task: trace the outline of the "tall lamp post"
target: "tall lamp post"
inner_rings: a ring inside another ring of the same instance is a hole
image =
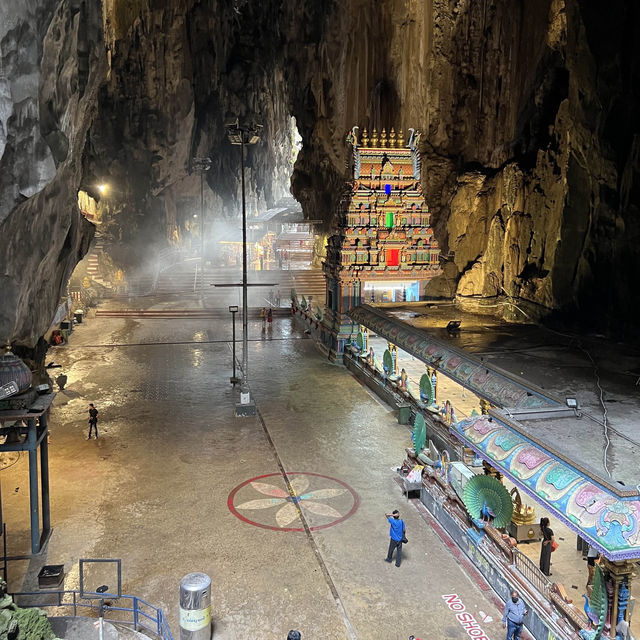
[[[203,291],[204,275],[204,250],[205,246],[204,235],[205,228],[204,211],[204,174],[211,168],[212,160],[208,157],[194,157],[192,160],[192,167],[200,172],[200,224],[201,237],[200,246],[200,263],[201,269],[200,290]]]
[[[231,122],[227,123],[228,136],[231,144],[240,146],[241,154],[241,174],[242,208],[243,265],[242,284],[242,311],[243,335],[242,376],[240,390],[240,403],[236,405],[236,417],[246,417],[255,415],[256,411],[255,406],[251,398],[248,380],[248,313],[247,290],[247,237],[244,162],[244,146],[257,144],[262,126],[254,123],[241,124],[238,117]]]

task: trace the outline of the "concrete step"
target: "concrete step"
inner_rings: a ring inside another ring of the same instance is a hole
[[[49,617],[48,619],[57,638],[64,640],[99,640],[99,628],[95,625],[97,618],[65,616],[59,617]],[[119,640],[119,635],[118,630],[110,623],[105,621],[103,627],[103,636],[104,640]]]

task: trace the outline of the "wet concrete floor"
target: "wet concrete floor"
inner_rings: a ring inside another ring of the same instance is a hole
[[[468,637],[441,596],[455,592],[478,621],[486,614],[494,620],[480,623],[491,639],[504,637],[491,592],[481,590],[402,495],[393,476],[410,441],[410,432],[345,370],[326,361],[305,334],[291,327],[290,319],[277,318],[272,332],[262,334],[259,321],[250,322],[250,381],[260,414],[255,420],[232,417],[237,394],[228,383],[232,365],[229,323],[219,320],[89,319],[75,330],[68,345],[51,350],[48,355],[69,377],[68,387],[57,396],[52,410],[50,447],[53,533],[45,552],[36,558],[9,563],[10,590],[35,590],[41,565],[65,563],[67,589],[78,588],[78,558],[122,558],[124,593],[134,594],[162,608],[178,637],[178,583],[190,571],[203,571],[211,576],[215,639],[284,639],[291,628],[299,628],[304,639],[402,640],[409,637],[461,639]],[[1,474],[4,514],[8,526],[9,554],[28,553],[29,530],[27,459],[14,455]],[[401,568],[385,563],[389,529],[383,514],[399,507],[407,525],[408,543]],[[87,402],[94,402],[100,412],[100,440],[87,441]],[[286,470],[297,499],[290,498],[280,470]]]

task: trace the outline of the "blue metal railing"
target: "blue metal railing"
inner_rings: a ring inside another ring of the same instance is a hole
[[[122,600],[132,603],[130,607],[124,606],[104,605],[104,619],[110,622],[132,626],[136,631],[144,630],[156,636],[162,640],[174,640],[165,616],[162,610],[135,596],[122,595],[118,598],[109,597],[108,594],[90,594],[96,598],[95,603],[90,600],[83,602],[78,590],[50,590],[34,592],[18,592],[10,594],[19,607],[60,608],[72,608],[74,617],[78,615],[78,610],[83,609],[100,611],[99,598],[106,600],[117,600],[119,605]],[[65,596],[71,596],[71,601],[66,600]]]

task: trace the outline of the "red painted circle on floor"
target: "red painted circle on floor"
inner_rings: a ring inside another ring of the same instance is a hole
[[[259,489],[255,491],[259,495],[272,495],[271,505],[258,507],[262,509],[268,509],[279,505],[283,507],[293,502],[293,497],[285,489],[265,483],[259,483],[262,479],[278,477],[283,479],[284,487],[288,486],[282,473],[272,473],[251,478],[238,485],[230,492],[227,502],[229,510],[242,521],[257,527],[276,531],[305,532],[304,527],[276,526],[255,521],[244,516],[238,511],[238,507],[247,503],[235,504],[237,493],[249,484],[258,482],[261,486],[268,487],[270,492],[265,494]],[[328,523],[309,527],[310,531],[325,529],[339,524],[354,514],[359,506],[359,498],[354,489],[339,479],[324,475],[310,472],[287,472],[287,476],[293,484],[295,476],[301,477],[319,478],[336,484],[345,489],[350,495],[353,503],[345,515],[340,515]],[[309,502],[304,498],[297,495],[301,510],[307,510]],[[260,502],[268,503],[268,499],[264,498]],[[319,490],[326,492],[326,488]],[[295,518],[299,520],[299,515]],[[311,491],[309,495],[315,492]]]

